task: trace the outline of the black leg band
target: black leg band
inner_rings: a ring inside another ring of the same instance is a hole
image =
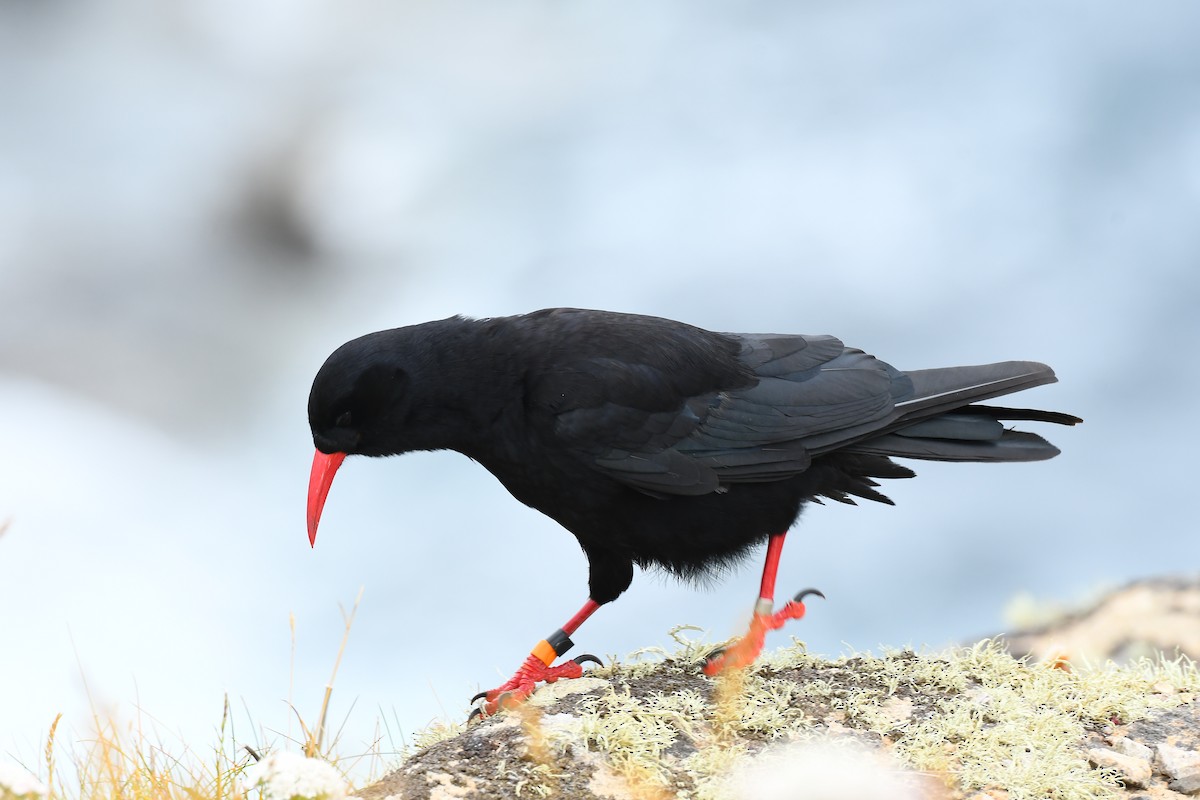
[[[565,653],[570,650],[574,643],[562,629],[558,629],[545,640],[553,649],[557,656],[561,656]]]

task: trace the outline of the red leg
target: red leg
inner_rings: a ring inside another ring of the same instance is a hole
[[[554,661],[574,645],[569,638],[601,605],[590,598],[565,625],[537,644],[513,677],[499,687],[476,695],[471,702],[482,699],[483,703],[472,712],[471,717],[493,715],[503,704],[520,702],[531,694],[539,682],[552,683],[560,679],[579,678],[583,674],[582,663],[589,661],[600,663],[594,656],[588,654],[552,667]]]
[[[787,532],[773,535],[769,539],[759,595],[747,634],[722,652],[709,659],[702,671],[711,676],[727,669],[740,669],[752,663],[761,651],[767,631],[777,629],[791,619],[799,619],[806,613],[802,598],[807,594],[823,595],[817,590],[804,590],[778,611],[773,613],[774,597],[776,578],[782,548]]]

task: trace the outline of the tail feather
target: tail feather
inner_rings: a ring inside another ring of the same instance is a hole
[[[811,498],[821,504],[821,497],[856,506],[855,497],[891,505],[893,501],[885,495],[875,490],[879,485],[873,478],[893,479],[914,477],[915,473],[907,467],[895,463],[877,454],[858,451],[841,451],[822,464],[823,473],[818,496]]]
[[[894,433],[864,441],[850,448],[851,452],[882,456],[954,462],[1021,462],[1046,460],[1059,454],[1059,449],[1036,434],[1005,429],[1000,437],[989,441],[914,437]]]
[[[1072,425],[1082,421],[1078,417],[1058,412],[972,404],[979,401],[1057,381],[1052,368],[1037,362],[1011,361],[987,365],[921,370],[906,373],[912,382],[913,390],[910,398],[896,402],[897,417],[878,433],[848,446],[847,450],[857,453],[928,460],[994,462],[1046,460],[1061,452],[1039,435],[1006,429],[1000,421],[1035,421]]]
[[[1084,422],[1081,418],[1066,413],[1040,410],[1036,409],[1012,408],[987,405],[970,405],[957,409],[956,413],[963,414],[976,414],[986,416],[996,420],[1019,421],[1035,421],[1046,422],[1063,425],[1074,425]]]
[[[980,401],[1058,381],[1050,366],[1036,362],[1020,361],[1009,361],[985,365],[929,369],[906,372],[913,385],[913,397],[894,404],[900,415],[898,421],[914,421],[959,408]]]

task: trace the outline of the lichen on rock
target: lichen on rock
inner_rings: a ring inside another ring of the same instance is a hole
[[[876,776],[880,798],[945,798],[979,796],[1081,800],[1125,797],[1126,787],[1161,794],[1192,786],[1186,754],[1198,751],[1200,728],[1194,700],[1200,677],[1191,661],[1144,660],[1127,667],[1030,664],[1013,658],[993,641],[931,655],[904,651],[826,659],[808,654],[801,643],[765,656],[753,669],[710,679],[699,671],[705,646],[686,640],[679,651],[592,671],[587,677],[543,688],[522,708],[493,717],[422,749],[382,781],[357,793],[364,800],[395,796],[412,800],[453,796],[483,800],[548,797],[712,800],[771,799],[763,771],[785,772],[795,781],[827,782],[841,771],[846,798],[871,799]]]

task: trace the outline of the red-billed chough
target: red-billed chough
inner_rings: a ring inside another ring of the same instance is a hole
[[[1076,417],[1056,412],[977,405],[979,401],[1056,381],[1049,366],[1023,361],[903,372],[830,336],[716,333],[662,318],[576,309],[548,309],[520,316],[475,320],[458,317],[369,334],[340,346],[318,370],[307,409],[316,450],[309,486],[308,531],[312,543],[333,476],[346,455],[386,456],[419,450],[453,449],[482,464],[520,501],[548,515],[576,536],[589,562],[589,599],[574,617],[537,646],[511,680],[483,696],[483,713],[492,713],[503,699],[528,696],[538,682],[581,675],[584,657],[555,666],[553,661],[571,646],[570,635],[600,606],[617,598],[631,583],[634,566],[658,566],[690,578],[736,559],[761,542],[768,542],[766,563],[749,635],[707,663],[706,672],[746,665],[757,656],[766,631],[804,614],[803,592],[776,612],[773,607],[775,575],[785,534],[807,501],[867,499],[891,504],[874,479],[914,476],[890,457],[951,461],[1033,461],[1051,458],[1060,451],[1036,434],[1010,430],[1001,421],[1080,422]]]

